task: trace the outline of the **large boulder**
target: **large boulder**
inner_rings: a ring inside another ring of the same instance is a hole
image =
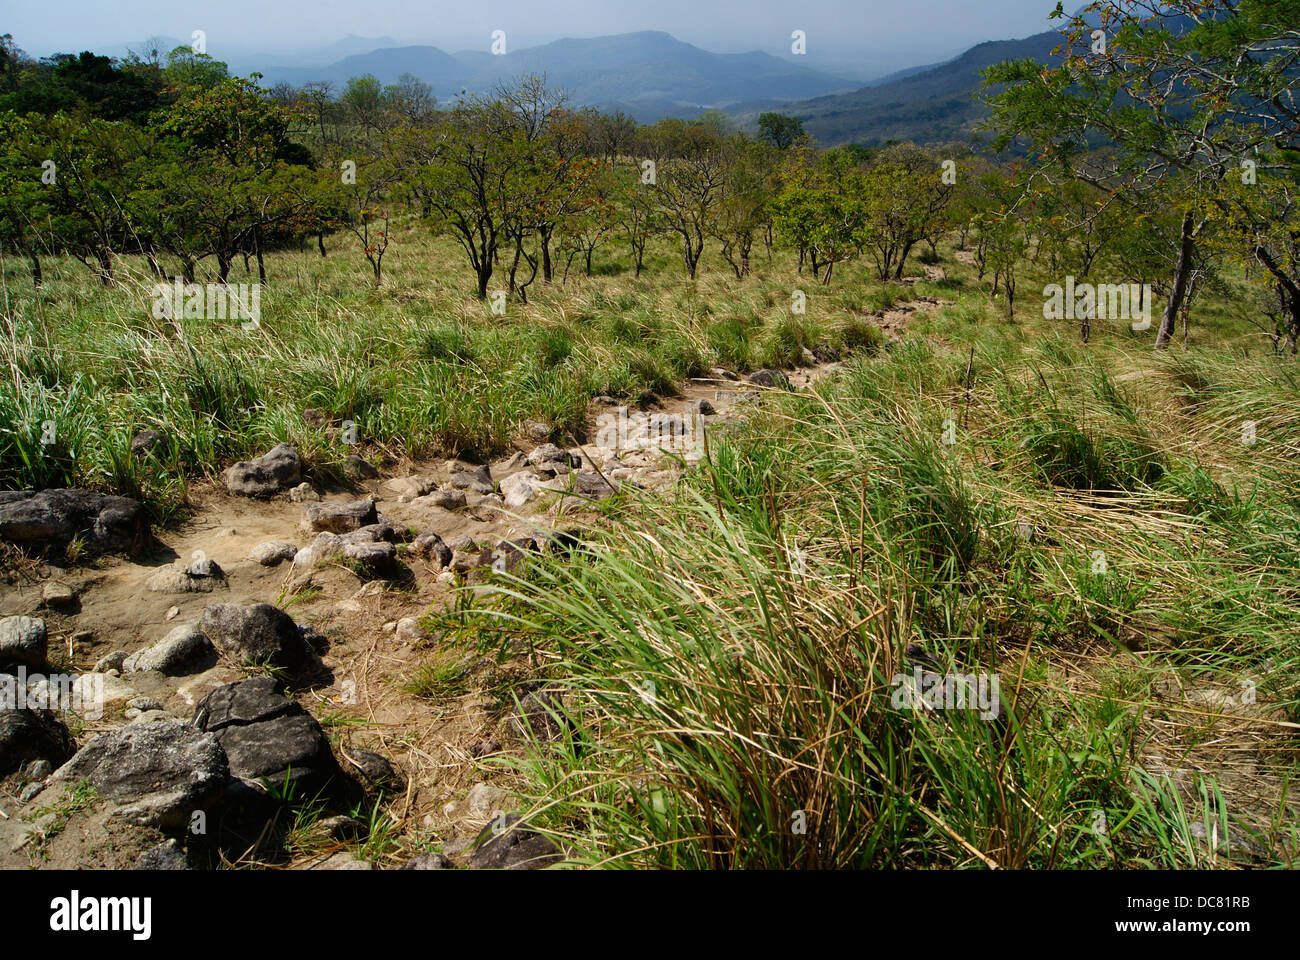
[[[26,491],[0,491],[0,539],[30,546],[65,545],[78,536],[92,551],[133,553],[147,544],[150,538],[150,524],[146,511],[139,502],[128,498],[77,489],[52,489],[38,492]]]
[[[229,492],[237,495],[261,498],[270,497],[299,482],[301,478],[301,460],[295,447],[282,442],[262,456],[250,461],[239,461],[225,472],[225,483]]]
[[[262,603],[246,606],[228,603],[217,603],[206,606],[198,627],[217,650],[244,663],[269,665],[291,669],[302,667],[310,660],[310,649],[299,627],[287,613],[268,603]]]
[[[279,791],[291,785],[295,801],[304,801],[342,782],[342,774],[321,726],[299,704],[279,693],[272,677],[257,677],[216,688],[197,704],[192,725],[215,736],[226,753],[236,797],[249,791],[264,795],[268,789]]]
[[[126,657],[122,666],[123,673],[134,673],[153,670],[168,676],[186,676],[206,671],[215,665],[218,659],[216,650],[197,622],[193,622],[173,628],[162,640],[152,646]]]
[[[73,752],[73,741],[65,725],[51,711],[8,707],[17,705],[16,697],[17,689],[13,678],[0,678],[0,777],[7,776],[33,760],[45,760],[56,766],[64,763]]]
[[[50,806],[63,789],[87,782],[97,796],[114,804],[116,815],[140,825],[173,830],[186,829],[194,812],[214,802],[224,790],[228,774],[226,757],[216,737],[180,722],[168,720],[129,725],[94,737],[49,779],[46,787],[33,803]]]
[[[39,618],[23,616],[0,617],[0,665],[23,665],[42,668],[46,662],[48,643],[45,621]]]

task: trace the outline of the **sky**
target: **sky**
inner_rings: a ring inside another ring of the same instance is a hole
[[[194,29],[205,30],[209,54],[221,60],[223,49],[237,56],[253,51],[289,52],[329,44],[351,35],[394,38],[401,44],[429,43],[450,51],[490,47],[492,31],[503,30],[513,49],[567,36],[588,37],[642,30],[661,30],[716,53],[761,50],[778,55],[789,54],[793,30],[805,31],[808,67],[828,66],[860,56],[887,59],[901,66],[943,60],[980,41],[1023,37],[1050,28],[1047,18],[1055,0],[473,0],[384,0],[379,4],[348,0],[127,0],[51,0],[11,4],[0,20],[0,33],[9,32],[28,54],[133,47],[152,35],[189,39]]]

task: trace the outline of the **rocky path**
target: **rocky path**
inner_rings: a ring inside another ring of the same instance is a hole
[[[78,688],[62,691],[103,707],[62,713],[70,728],[39,709],[0,712],[0,867],[148,864],[179,867],[195,859],[182,848],[207,845],[230,863],[259,861],[257,819],[229,813],[232,794],[253,814],[266,797],[261,782],[292,783],[296,801],[322,790],[337,811],[384,790],[393,831],[413,850],[436,844],[442,853],[413,858],[412,867],[542,865],[554,857],[548,841],[508,824],[507,781],[488,761],[526,733],[545,735],[547,690],[536,687],[527,657],[480,658],[427,636],[419,618],[491,568],[513,570],[530,551],[561,548],[590,505],[628,484],[648,489],[669,486],[702,455],[702,428],[715,429],[773,388],[802,389],[838,368],[838,357],[806,355],[809,365],[794,372],[761,371],[744,379],[723,370],[683,385],[678,396],[629,410],[604,397],[592,401],[584,442],[548,443],[549,426],[530,424],[512,454],[484,465],[455,461],[394,463],[381,476],[357,461],[358,478],[350,491],[313,484],[287,445],[226,472],[222,484],[192,488],[193,519],[174,529],[156,531],[150,549],[130,555],[138,533],[128,507],[99,500],[58,515],[102,555],[74,565],[22,565],[16,583],[0,586],[0,668],[32,692],[48,677],[76,676]],[[315,826],[328,834],[287,865],[302,868],[371,868],[348,839],[360,827],[336,816]],[[0,538],[11,540],[51,529],[50,506],[0,494]],[[248,665],[268,663],[293,694],[288,700]]]

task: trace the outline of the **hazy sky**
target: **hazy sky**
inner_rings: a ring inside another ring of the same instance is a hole
[[[856,52],[933,53],[936,60],[983,40],[1019,37],[1044,30],[1055,0],[467,0],[384,0],[368,3],[357,0],[143,0],[51,0],[8,4],[0,26],[31,54],[115,47],[156,35],[188,39],[195,28],[207,31],[208,52],[221,60],[223,50],[288,50],[326,44],[352,34],[368,37],[390,36],[403,43],[432,43],[450,50],[489,46],[491,32],[501,28],[515,47],[565,36],[590,36],[650,29],[667,31],[678,38],[719,52],[758,49],[777,54],[788,53],[793,29],[806,31],[809,67],[821,52],[838,59]]]

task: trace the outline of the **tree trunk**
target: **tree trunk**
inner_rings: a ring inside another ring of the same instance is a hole
[[[1156,350],[1166,350],[1175,331],[1176,321],[1187,291],[1195,252],[1194,225],[1193,212],[1187,211],[1183,219],[1178,260],[1175,269],[1172,288],[1161,322],[1155,345]]]
[[[316,236],[318,243],[318,249],[321,257],[324,258],[326,255],[326,250],[323,241],[323,232],[318,232]]]

